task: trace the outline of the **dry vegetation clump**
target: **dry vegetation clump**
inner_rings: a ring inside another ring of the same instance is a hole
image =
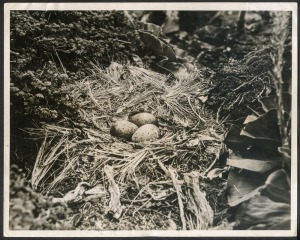
[[[215,72],[208,72],[208,78],[211,79],[210,86],[207,86],[208,92],[207,107],[215,109],[218,109],[218,115],[223,118],[236,119],[252,114],[254,109],[258,109],[260,105],[257,99],[264,96],[274,93],[274,84],[271,72],[274,66],[271,56],[273,51],[271,47],[265,48],[258,51],[253,51],[249,53],[241,60],[236,60],[232,59],[220,69]]]
[[[204,173],[218,156],[224,130],[213,118],[214,114],[204,109],[201,103],[203,80],[200,73],[195,73],[185,79],[170,81],[168,76],[160,74],[141,68],[113,63],[106,70],[95,66],[90,76],[75,84],[72,94],[75,98],[81,99],[80,118],[84,120],[84,126],[80,129],[75,130],[68,128],[50,125],[45,125],[40,129],[28,129],[32,136],[45,138],[38,154],[32,176],[32,184],[34,188],[45,194],[50,194],[61,198],[81,183],[87,183],[84,191],[97,185],[101,184],[107,188],[114,186],[110,193],[106,193],[106,202],[99,199],[95,200],[107,211],[106,215],[121,222],[131,216],[153,216],[153,223],[149,225],[145,224],[143,228],[148,229],[164,228],[189,229],[206,229],[213,226],[213,215],[227,207],[218,203],[218,199],[224,197],[224,188],[217,190],[215,185],[209,183]],[[114,137],[110,135],[110,126],[114,121],[127,118],[131,112],[147,111],[157,116],[161,135],[159,139],[141,143],[135,143]],[[169,225],[158,220],[158,215],[168,216]],[[125,229],[129,228],[139,229],[143,224],[128,226],[124,224],[120,228]],[[112,204],[113,195],[119,202],[113,210],[108,211]],[[209,196],[210,202],[206,200],[205,193],[211,188],[216,189]],[[109,173],[105,170],[109,165],[110,169]],[[106,222],[106,227],[114,228]],[[85,201],[83,195],[81,201]],[[161,222],[156,225],[155,221]]]

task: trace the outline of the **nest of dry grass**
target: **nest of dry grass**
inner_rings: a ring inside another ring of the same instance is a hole
[[[225,182],[211,183],[205,176],[206,171],[218,156],[224,131],[221,124],[215,121],[213,113],[204,109],[200,96],[205,95],[205,80],[199,71],[189,74],[180,80],[142,68],[131,66],[123,66],[113,62],[108,69],[102,69],[94,65],[89,76],[70,87],[70,92],[81,104],[78,114],[83,123],[79,129],[50,125],[46,125],[38,129],[27,129],[30,134],[44,139],[37,157],[32,176],[32,187],[45,194],[62,197],[84,181],[89,188],[101,184],[107,189],[106,198],[102,196],[102,200],[95,198],[93,207],[100,206],[107,218],[103,218],[101,211],[91,217],[92,211],[88,211],[86,207],[87,202],[75,206],[81,213],[81,218],[95,219],[89,224],[83,224],[86,229],[186,229],[208,229],[213,227],[230,228],[224,221],[224,205],[220,207],[219,200],[223,198]],[[130,113],[147,110],[157,116],[162,135],[160,139],[139,144],[116,138],[109,134],[110,126],[114,121],[127,118]],[[140,219],[140,224],[128,224],[128,218]],[[122,227],[115,228],[112,224],[113,219],[118,220]],[[80,226],[77,216],[76,225]]]

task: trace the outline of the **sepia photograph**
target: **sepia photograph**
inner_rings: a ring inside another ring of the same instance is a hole
[[[225,3],[219,6],[216,2],[204,3],[5,3],[4,8],[4,39],[5,47],[4,110],[4,236],[112,236],[273,236],[296,236],[297,209],[297,3]]]

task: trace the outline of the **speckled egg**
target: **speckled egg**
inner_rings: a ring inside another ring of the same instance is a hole
[[[145,124],[136,130],[134,134],[132,136],[132,141],[138,143],[148,141],[152,139],[158,139],[160,134],[159,128],[153,124]]]
[[[121,138],[124,138],[128,140],[131,140],[132,136],[136,131],[138,128],[138,126],[131,122],[124,120],[120,120],[118,121],[117,121],[111,126],[110,133],[113,136]]]
[[[142,113],[138,113],[131,116],[129,116],[129,121],[135,124],[139,127],[140,127],[146,124],[157,124],[157,119],[153,114],[144,112]]]

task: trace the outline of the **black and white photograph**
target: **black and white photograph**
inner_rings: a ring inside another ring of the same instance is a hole
[[[280,3],[220,3],[215,2],[199,3],[114,3],[5,3],[4,8],[4,65],[4,202],[4,236],[115,236],[296,236],[297,215],[297,4],[292,2]]]

